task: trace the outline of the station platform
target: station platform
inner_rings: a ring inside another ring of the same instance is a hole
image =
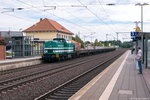
[[[150,100],[150,69],[144,69],[143,67],[143,74],[138,74],[138,70],[136,66],[135,55],[131,55],[130,51],[128,51],[125,53],[114,62],[102,72],[98,75],[86,85],[75,94],[71,97],[70,96],[69,100]]]
[[[41,60],[41,56],[33,56],[35,57],[21,58],[16,58],[10,59],[0,60],[0,71],[2,71],[12,69],[23,67],[34,65],[43,63],[42,62]]]
[[[10,59],[0,60],[0,64],[11,63],[17,62],[30,60],[41,59],[41,56],[36,56],[34,57],[22,58],[16,58]]]

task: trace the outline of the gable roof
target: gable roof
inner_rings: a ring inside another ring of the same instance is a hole
[[[40,19],[40,22],[39,22],[32,26],[24,30],[23,32],[36,32],[34,31],[39,32],[40,32],[47,31],[45,32],[49,31],[53,31],[66,33],[72,35],[73,35],[73,33],[61,25],[55,21],[45,18],[46,19]]]

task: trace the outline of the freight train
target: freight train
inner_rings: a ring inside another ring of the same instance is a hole
[[[79,50],[80,46],[79,48],[80,45],[76,43],[67,43],[65,39],[63,38],[54,38],[53,41],[49,41],[45,42],[44,47],[44,54],[42,55],[42,59],[47,62],[50,62],[59,60],[63,60],[71,58],[73,58],[85,55],[89,55],[97,53],[106,52],[115,50],[115,48],[110,48],[109,46],[109,48],[93,49],[83,50]]]

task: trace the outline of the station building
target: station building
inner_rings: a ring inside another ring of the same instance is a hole
[[[34,38],[34,40],[42,41],[46,41],[51,40],[54,38],[64,38],[69,41],[73,40],[72,39],[72,37],[73,33],[61,25],[57,22],[53,20],[47,19],[48,18],[42,19],[41,17],[40,21],[28,28],[23,31],[27,36],[30,36]]]

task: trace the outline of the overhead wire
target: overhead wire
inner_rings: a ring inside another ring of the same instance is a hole
[[[3,16],[4,15],[12,17],[23,20],[27,21],[31,22],[30,21],[25,19],[21,17],[17,17],[16,15],[11,15],[6,13],[2,11],[3,12],[0,12]],[[1,3],[3,6],[3,2],[5,1],[2,0]],[[2,7],[1,9],[3,9]],[[13,10],[12,11],[13,13]],[[11,11],[10,10],[10,12],[11,12]]]
[[[113,28],[110,26],[109,25],[109,24],[104,21],[100,18],[98,17],[100,16],[98,16],[91,10],[87,7],[85,8],[98,19],[99,19],[99,21],[104,23],[106,25],[113,31],[115,32]],[[80,0],[76,0],[82,5],[85,6]]]
[[[103,3],[100,3],[104,0],[99,1],[101,0],[98,0],[99,3],[106,15],[109,16],[109,15],[103,6],[101,4]],[[115,26],[115,25],[111,19],[110,22],[110,23]],[[116,30],[116,29],[115,28],[115,30]],[[113,35],[113,37],[114,37],[114,36]]]
[[[21,17],[17,17],[16,15],[11,15],[4,13],[0,12],[1,14],[13,17],[19,19],[31,22],[31,20],[28,20]]]
[[[87,29],[84,27],[73,22],[64,18],[58,16],[54,14],[49,13],[52,15],[58,18],[70,23],[77,26],[81,28],[83,28],[87,30],[90,30],[88,29]],[[17,1],[29,6],[30,6],[39,10],[43,12],[43,10],[38,7],[32,5],[20,0],[15,0]]]
[[[64,12],[65,11],[75,18],[78,19],[78,20],[83,22],[82,20],[67,10],[65,8]],[[91,29],[87,29],[86,27],[87,30],[92,31]],[[58,6],[59,6],[59,4],[55,2]],[[85,23],[86,22],[84,22],[84,23]],[[83,27],[83,26],[82,25],[82,27]]]
[[[0,12],[1,14],[13,17],[19,19],[31,22],[32,21],[28,19],[28,20],[24,18],[16,16],[17,15],[11,15],[4,12]],[[18,1],[27,5],[28,4],[19,0]],[[35,7],[33,5],[30,6]],[[11,11],[14,12],[16,10]],[[11,8],[14,9],[16,8]],[[28,9],[30,9],[29,7]]]
[[[101,4],[101,1],[103,1],[103,0],[99,1],[101,0],[99,0],[98,1],[103,10],[106,14],[108,17],[109,15],[105,9]],[[110,18],[110,23],[113,25],[115,25],[111,19]]]
[[[129,38],[131,36],[127,36],[127,34],[123,34],[124,36]],[[104,13],[105,11],[107,15],[107,13],[103,6],[102,7],[104,11]],[[120,4],[120,0],[118,0],[118,4]],[[113,21],[111,20],[110,21],[113,25]],[[101,3],[100,0],[98,0],[99,3]],[[104,0],[101,0],[102,1]]]
[[[42,11],[42,9],[40,9],[40,8],[35,6],[31,4],[29,4],[25,2],[20,0],[15,0],[21,3],[29,6],[37,9]]]
[[[52,15],[63,20],[65,20],[65,21],[75,25],[81,28],[81,27],[87,30],[90,30],[86,28],[71,21],[64,18],[58,16],[54,14]],[[44,11],[40,8],[25,2],[20,0],[16,0],[18,1],[33,8],[35,8],[43,12]],[[97,16],[94,12],[90,12],[94,14],[92,15],[96,15],[97,18],[106,24],[107,24],[107,23],[100,19],[99,16]],[[23,18],[11,15],[8,16],[11,16],[21,19],[28,21],[30,20],[27,20]],[[43,2],[43,6],[45,4],[44,0],[42,0]],[[89,9],[91,11],[88,7],[87,9]],[[46,11],[46,13],[47,13],[47,12]],[[51,14],[51,13],[50,12],[50,14]],[[5,13],[5,15],[6,15],[6,14]],[[30,21],[30,22],[31,22],[32,21]]]

